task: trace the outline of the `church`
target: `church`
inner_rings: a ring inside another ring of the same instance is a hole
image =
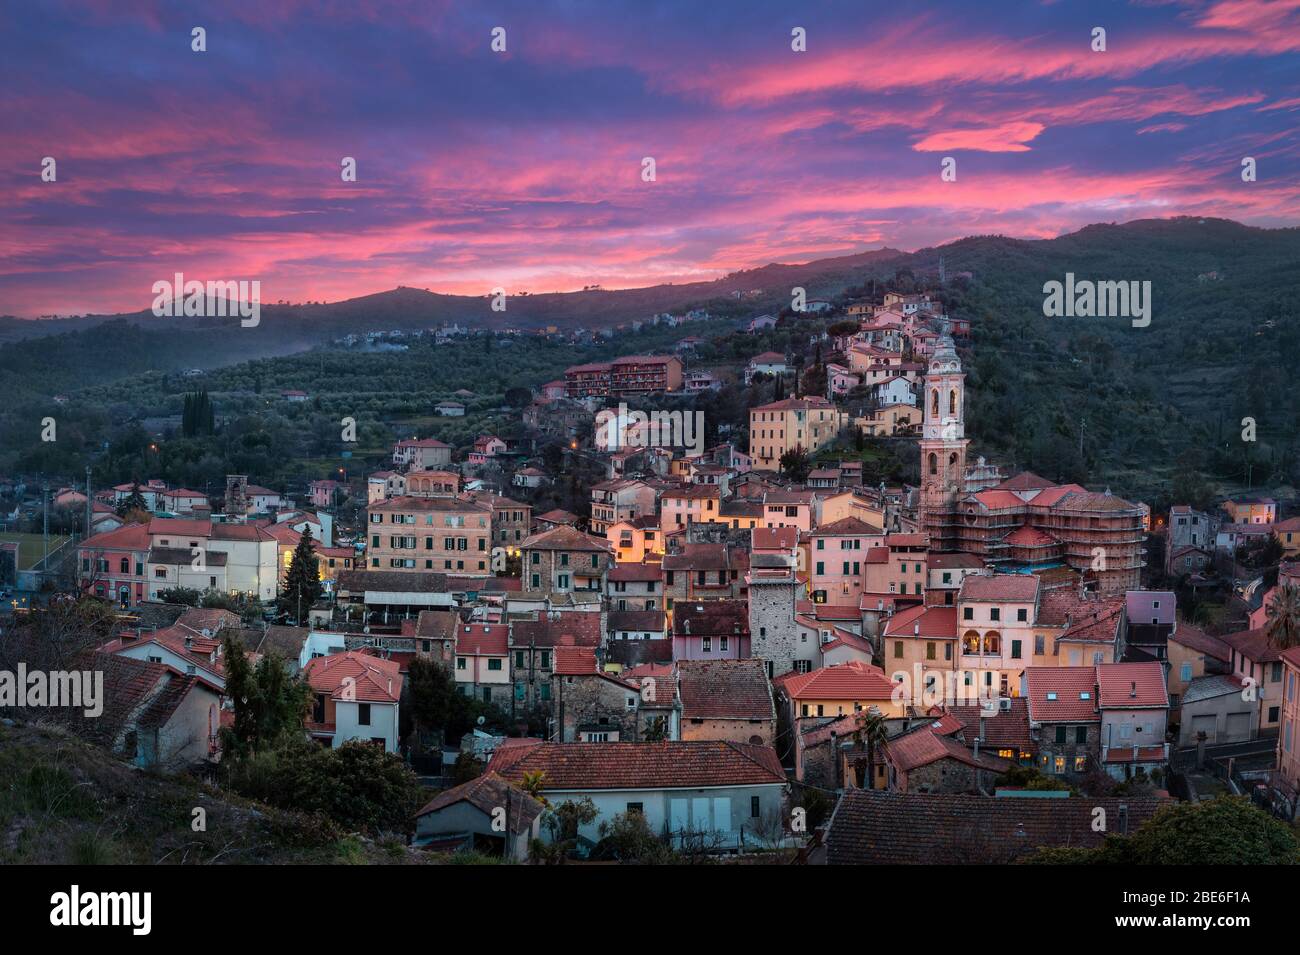
[[[931,552],[965,552],[978,556],[999,573],[1036,573],[1048,577],[1078,574],[1085,583],[1103,593],[1119,593],[1139,587],[1145,537],[1142,506],[1104,492],[1094,492],[1076,484],[1056,484],[1027,471],[1005,480],[981,458],[975,466],[967,466],[968,439],[964,435],[964,374],[951,337],[945,331],[934,348],[925,379],[921,456],[920,527],[929,536]]]

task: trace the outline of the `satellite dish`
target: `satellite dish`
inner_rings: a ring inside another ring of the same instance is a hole
[[[481,715],[476,719],[476,725],[482,726],[485,722],[485,717]]]

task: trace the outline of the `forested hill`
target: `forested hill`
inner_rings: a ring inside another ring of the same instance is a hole
[[[919,275],[936,267],[941,253],[947,273],[973,272],[973,281],[956,283],[955,312],[967,311],[973,321],[971,430],[980,447],[1055,477],[1087,479],[1156,500],[1174,484],[1183,499],[1264,486],[1282,490],[1300,484],[1300,394],[1294,384],[1300,346],[1300,229],[1258,230],[1225,220],[1180,218],[1094,226],[1051,241],[1025,241],[994,237],[971,238],[913,255],[908,265]],[[1152,310],[1150,326],[1136,329],[1126,318],[1048,318],[1043,314],[1044,282],[1063,281],[1068,271],[1078,279],[1151,281]],[[1258,441],[1242,441],[1243,417],[1256,420]]]

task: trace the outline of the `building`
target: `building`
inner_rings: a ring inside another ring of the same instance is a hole
[[[1273,786],[1281,791],[1288,800],[1291,811],[1291,818],[1295,820],[1300,786],[1300,648],[1294,646],[1281,654],[1284,671],[1283,713],[1280,728],[1278,747],[1278,766]]]
[[[591,489],[591,512],[590,529],[592,534],[607,535],[610,527],[615,524],[654,514],[656,509],[656,497],[654,488],[642,481],[631,479],[615,479],[593,485]]]
[[[141,524],[128,524],[111,531],[94,535],[84,540],[78,548],[79,579],[82,590],[103,598],[115,601],[123,608],[132,607],[149,598],[149,579],[147,573],[150,545],[148,526]]]
[[[865,556],[872,548],[884,546],[885,535],[882,530],[855,517],[849,517],[821,526],[809,533],[811,570],[810,589],[813,602],[858,606],[863,592]]]
[[[675,664],[677,685],[681,703],[681,738],[687,740],[724,740],[770,746],[775,743],[776,715],[771,688],[763,661],[756,659],[717,659],[713,660],[681,660]]]
[[[812,455],[835,439],[847,423],[847,415],[825,398],[812,396],[801,398],[790,398],[749,409],[749,454],[757,470],[779,470],[781,457],[788,452],[799,448]]]
[[[407,495],[371,504],[368,509],[368,538],[367,557],[370,569],[392,571],[423,571],[448,572],[466,576],[487,576],[492,573],[490,553],[492,546],[492,508],[474,501],[448,497],[419,498]]]
[[[673,661],[691,660],[746,659],[750,656],[749,610],[746,601],[713,599],[696,602],[679,602],[673,610]]]
[[[1231,523],[1242,524],[1273,524],[1277,519],[1277,503],[1274,499],[1266,497],[1248,497],[1244,498],[1228,500],[1223,503],[1222,508],[1227,514]]]
[[[1247,685],[1246,696],[1257,705],[1259,713],[1258,726],[1261,735],[1270,735],[1277,732],[1280,725],[1283,701],[1282,696],[1284,668],[1281,659],[1281,651],[1269,641],[1266,626],[1226,635],[1222,639],[1230,649],[1229,672],[1237,676]]]
[[[606,596],[609,609],[613,611],[661,612],[663,608],[664,592],[664,571],[659,564],[619,563],[608,570],[606,578]]]
[[[505,624],[486,624],[474,622],[460,624],[455,629],[454,665],[453,674],[457,690],[465,696],[481,700],[486,703],[509,706],[512,686],[509,658],[509,645],[510,627]]]
[[[953,864],[1006,865],[1043,847],[1097,848],[1109,836],[1127,836],[1148,820],[1169,800],[1124,797],[1084,798],[1025,798],[954,794],[888,792],[866,789],[850,789],[843,797],[826,831],[826,862],[831,865],[881,866]],[[1100,809],[1108,823],[1103,829],[1096,826]]]
[[[521,543],[523,586],[524,593],[558,593],[588,591],[603,595],[606,590],[606,575],[613,562],[613,547],[607,540],[590,536],[568,526],[561,525],[529,537]]]
[[[306,724],[310,736],[336,748],[349,740],[359,740],[382,746],[389,753],[398,751],[399,704],[403,680],[398,662],[353,651],[315,657],[307,662],[303,674],[315,694],[315,703]]]
[[[545,795],[552,804],[589,797],[598,809],[595,819],[579,827],[579,843],[590,845],[598,841],[602,827],[619,815],[640,813],[652,833],[666,833],[675,845],[722,852],[769,844],[779,835],[787,785],[785,775],[775,751],[769,747],[724,741],[682,741],[651,743],[557,743],[523,739],[509,741],[495,751],[487,769],[514,784],[521,783],[525,774],[543,773]],[[553,837],[544,829],[543,841]]]
[[[416,814],[415,833],[411,844],[417,847],[471,851],[522,863],[528,860],[531,842],[541,836],[541,819],[546,807],[520,789],[512,786],[494,773],[484,773],[473,780],[439,793]]]
[[[761,374],[772,376],[778,376],[789,374],[792,370],[784,354],[773,352],[765,352],[751,358],[746,367],[744,374],[744,381],[746,385],[751,383],[755,375]]]
[[[612,743],[641,741],[638,708],[641,697],[640,686],[603,671],[598,665],[595,647],[559,645],[555,649],[555,665],[550,677],[556,741],[566,743]]]
[[[660,392],[678,391],[682,388],[682,362],[677,356],[626,356],[607,363],[591,363],[567,368],[564,373],[567,398],[598,397],[622,397]]]
[[[432,438],[420,439],[413,438],[398,441],[394,446],[392,460],[395,465],[408,467],[413,470],[433,470],[449,468],[451,462],[451,449],[449,445]]]
[[[1186,683],[1180,696],[1180,715],[1179,732],[1176,745],[1182,749],[1197,747],[1203,740],[1208,746],[1249,741],[1258,735],[1259,710],[1252,700],[1247,700],[1246,686],[1240,678],[1234,675],[1219,674],[1196,677]]]

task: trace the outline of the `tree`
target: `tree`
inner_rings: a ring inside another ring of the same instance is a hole
[[[1244,865],[1300,863],[1300,844],[1291,828],[1255,806],[1245,797],[1221,796],[1213,800],[1196,803],[1178,803],[1161,809],[1131,836],[1108,835],[1104,843],[1098,848],[1040,849],[1025,860],[1032,863],[1049,864],[1173,865]]]
[[[280,590],[277,602],[280,614],[291,614],[296,623],[301,625],[303,611],[308,610],[320,597],[323,590],[311,531],[309,525],[303,531],[294,551],[284,585]]]
[[[227,636],[223,642],[223,655],[226,674],[226,694],[231,701],[234,714],[233,725],[222,730],[226,751],[237,758],[280,743],[284,740],[301,734],[303,721],[310,711],[314,695],[308,683],[288,677],[282,658],[273,652],[266,654],[254,667],[250,664],[241,644],[232,636]]]
[[[129,514],[137,512],[149,513],[147,506],[139,487],[138,483],[133,483],[130,495],[122,501],[117,510],[118,517],[125,517]]]
[[[178,586],[169,588],[159,591],[158,596],[163,603],[179,604],[198,608],[202,593],[196,589]]]
[[[801,482],[805,480],[811,468],[811,460],[807,451],[800,446],[796,447],[782,454],[779,462],[782,473],[786,476],[796,481]]]
[[[855,728],[851,734],[856,745],[864,745],[866,749],[865,767],[859,759],[855,765],[855,771],[858,776],[858,787],[863,788],[874,789],[874,776],[875,754],[878,748],[884,744],[888,737],[886,719],[879,713],[868,711],[860,711],[857,715]]]
[[[1285,650],[1300,645],[1300,587],[1284,584],[1276,588],[1267,609],[1266,635],[1270,646],[1279,650]]]

